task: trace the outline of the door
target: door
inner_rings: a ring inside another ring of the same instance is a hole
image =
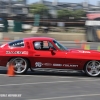
[[[33,52],[34,50],[33,57],[33,66],[36,68],[63,68],[63,66],[65,58],[65,53],[56,49],[52,43],[53,42],[47,41],[34,41],[33,44]]]
[[[73,51],[68,50],[70,51],[66,53],[66,57],[64,66],[65,66],[66,69],[71,69],[78,70],[82,70],[85,63],[83,63],[85,59],[83,59],[87,56],[90,56],[86,54],[88,53],[81,53],[85,51],[83,50],[71,50]],[[87,50],[86,52],[88,52]],[[79,52],[80,52],[80,53],[79,54]]]

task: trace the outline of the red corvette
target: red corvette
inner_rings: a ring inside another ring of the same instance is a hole
[[[100,52],[91,50],[87,50],[73,49],[68,49],[66,48],[54,39],[45,37],[33,37],[31,38],[23,38],[25,39],[15,41],[1,45],[0,50],[0,66],[9,66],[9,64],[13,64],[15,72],[20,74],[25,73],[28,69],[29,67],[32,71],[36,69],[54,70],[80,70],[84,71],[87,75],[92,76],[98,76],[100,73]]]

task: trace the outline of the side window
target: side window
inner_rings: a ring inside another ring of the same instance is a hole
[[[49,44],[49,48],[53,48],[51,49],[56,50],[52,43],[50,41]]]
[[[54,46],[48,41],[35,41],[34,43],[33,41],[34,49],[37,50],[49,50],[51,46],[52,47]]]
[[[9,46],[14,47],[23,47],[24,45],[24,44],[23,40],[18,40],[16,41],[11,42],[10,41]]]
[[[42,45],[41,47],[42,42],[41,42],[37,41],[39,42],[34,42],[33,45],[35,50],[41,50]]]

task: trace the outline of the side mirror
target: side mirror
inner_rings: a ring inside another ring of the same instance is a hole
[[[55,51],[51,46],[50,49],[49,49],[54,56],[55,52]]]
[[[50,49],[50,51],[54,51],[53,48],[50,47],[49,51]]]

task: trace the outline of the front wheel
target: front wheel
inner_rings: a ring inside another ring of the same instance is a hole
[[[14,70],[16,74],[21,74],[25,73],[28,69],[28,61],[26,59],[22,58],[15,58],[11,59],[7,64],[7,67],[11,66],[10,65],[10,64],[14,66]]]
[[[85,71],[87,75],[94,77],[99,76],[100,74],[100,62],[98,61],[90,61],[86,64],[85,69]]]

